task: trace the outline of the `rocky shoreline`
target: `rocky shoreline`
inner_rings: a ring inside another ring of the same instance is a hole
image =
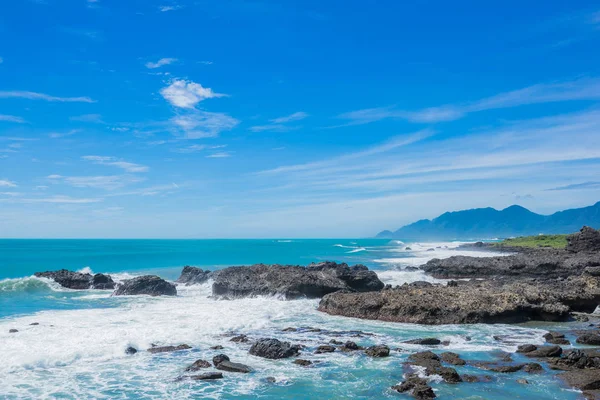
[[[189,266],[185,266],[180,277],[174,284],[150,275],[115,283],[109,275],[98,274],[94,275],[63,270],[35,274],[39,277],[53,279],[62,286],[73,289],[114,289],[113,295],[177,295],[177,285],[191,285],[212,282],[212,295],[216,300],[260,296],[275,296],[288,300],[303,298],[321,298],[318,310],[327,314],[371,320],[432,325],[449,324],[501,323],[508,324],[532,321],[581,321],[596,317],[593,313],[600,302],[600,232],[584,226],[580,233],[569,236],[567,249],[510,249],[478,243],[470,246],[478,250],[508,251],[515,254],[483,258],[460,256],[432,260],[420,267],[423,272],[435,278],[448,280],[443,284],[416,282],[394,287],[384,285],[374,272],[362,265],[351,266],[329,262],[300,266],[258,264],[253,266],[231,267],[212,272]],[[566,385],[582,390],[588,399],[600,398],[600,351],[592,347],[562,349],[572,344],[563,333],[551,332],[546,335],[547,346],[527,345],[495,362],[464,360],[459,354],[435,350],[446,344],[435,338],[415,339],[405,343],[432,346],[432,351],[418,352],[409,356],[404,365],[404,381],[390,389],[420,399],[431,399],[437,397],[429,382],[432,376],[439,376],[445,384],[464,384],[492,379],[487,375],[460,374],[456,369],[468,364],[483,371],[506,374],[522,371],[537,374],[552,370],[562,371],[560,376]],[[383,343],[367,346],[351,341],[332,340],[313,349],[274,338],[253,339],[238,334],[230,340],[249,347],[249,354],[268,359],[292,358],[298,367],[311,367],[315,361],[306,355],[340,352],[347,354],[359,353],[368,357],[385,358],[395,351]],[[194,375],[182,375],[181,379],[200,380],[222,379],[225,373],[252,373],[252,367],[233,362],[223,353],[214,356],[213,363],[201,359],[186,368],[187,373],[214,366],[216,370]],[[577,346],[600,346],[600,331],[597,325],[592,325],[572,333]],[[149,348],[150,353],[186,351],[192,346],[180,345]],[[286,335],[306,328],[290,328],[285,331]],[[526,362],[514,362],[512,357],[532,359]],[[128,350],[128,354],[135,354],[137,349]]]

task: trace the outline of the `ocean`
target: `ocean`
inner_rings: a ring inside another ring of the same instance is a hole
[[[155,274],[169,280],[176,280],[185,264],[214,270],[233,265],[248,265],[256,263],[306,264],[327,260],[366,265],[377,272],[382,281],[395,285],[420,280],[437,281],[421,272],[404,270],[430,260],[460,254],[483,256],[491,254],[456,249],[459,243],[414,243],[374,239],[283,240],[0,240],[0,399],[330,399],[411,398],[389,389],[403,380],[403,363],[411,353],[432,348],[401,343],[409,339],[434,337],[451,342],[442,350],[458,352],[466,360],[495,360],[505,351],[513,352],[519,343],[541,344],[548,329],[561,329],[561,324],[428,326],[370,321],[331,316],[316,311],[319,300],[300,300],[286,301],[271,297],[224,300],[212,300],[210,284],[179,287],[177,297],[111,297],[112,291],[89,290],[77,291],[62,288],[52,281],[33,277],[33,272],[60,269],[110,273],[116,281],[144,274]],[[492,382],[450,385],[434,379],[432,385],[440,399],[580,399],[581,394],[561,385],[552,372],[536,375],[524,373],[500,374],[464,366],[456,368],[458,372],[492,376]],[[305,345],[302,357],[315,362],[310,368],[299,367],[288,360],[268,360],[248,355],[248,345],[229,341],[232,334],[245,334],[252,338],[271,337]],[[208,360],[221,351],[234,361],[250,365],[255,372],[247,374],[225,373],[225,379],[214,381],[177,380],[186,366],[201,358]],[[357,353],[312,354],[318,345],[327,344],[332,338],[343,341],[354,340],[360,345],[387,344],[392,350],[390,357],[376,360]],[[175,345],[184,343],[191,345],[193,350],[158,354],[141,351],[134,355],[124,354],[128,345],[143,350],[155,345]],[[365,331],[374,335],[358,337],[349,332],[339,337],[330,336],[329,331]],[[296,332],[281,332],[286,327],[315,327],[323,330],[306,329]],[[511,338],[504,341],[494,339],[495,335]],[[223,345],[223,350],[210,350],[214,345]],[[519,378],[526,378],[529,384],[517,383]]]

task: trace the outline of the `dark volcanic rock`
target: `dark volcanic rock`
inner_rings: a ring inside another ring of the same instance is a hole
[[[544,337],[548,343],[559,345],[570,345],[570,341],[566,339],[564,334],[557,332],[550,332],[546,334],[545,333]]]
[[[51,279],[66,288],[73,289],[114,289],[115,283],[109,275],[99,274],[92,275],[88,273],[83,273],[71,271],[64,269],[56,271],[37,272],[33,275],[40,277]]]
[[[221,350],[225,348],[221,345],[216,345],[211,347],[210,348],[210,349],[215,350]]]
[[[18,330],[13,328],[14,329],[9,329],[9,333],[15,333],[19,332]]]
[[[369,347],[365,350],[365,354],[375,358],[379,358],[388,357],[390,353],[390,349],[388,346],[384,345],[378,345]]]
[[[448,383],[457,383],[462,382],[462,379],[455,369],[442,366],[440,357],[431,351],[425,351],[412,354],[408,358],[407,364],[412,365],[420,366],[425,368],[425,375],[439,375]]]
[[[230,267],[213,273],[213,294],[219,296],[241,297],[267,295],[281,295],[288,299],[294,299],[303,297],[318,298],[330,293],[341,290],[363,292],[383,289],[384,285],[374,272],[361,265],[350,267],[346,264],[340,264],[328,262],[312,264],[307,267],[257,264],[252,266]]]
[[[600,251],[600,231],[594,229],[586,226],[584,226],[579,232],[568,236],[567,239],[568,243],[566,247],[567,251],[576,253],[579,252],[596,252]]]
[[[182,271],[181,276],[175,281],[178,283],[182,283],[186,285],[201,284],[207,281],[212,275],[211,271],[207,270],[206,271],[196,267],[189,266],[185,266]]]
[[[242,334],[234,337],[230,339],[231,342],[240,343],[247,343],[249,340],[247,336],[247,335]]]
[[[208,372],[202,374],[190,376],[189,378],[193,380],[209,380],[222,379],[224,375],[220,372]]]
[[[563,373],[564,374],[557,375],[566,382],[570,386],[584,391],[593,390],[600,390],[600,369],[584,369],[582,370],[575,370]]]
[[[591,345],[597,346],[600,345],[600,334],[596,333],[587,333],[580,335],[576,340],[576,342],[580,344]]]
[[[205,360],[199,359],[185,369],[185,371],[197,371],[201,369],[208,368],[212,367],[211,366],[210,362],[209,362]]]
[[[311,361],[302,359],[297,359],[293,361],[293,364],[296,364],[302,366],[309,366],[313,364]]]
[[[392,389],[397,391],[401,393],[409,393],[415,398],[419,400],[430,400],[436,398],[436,396],[432,388],[428,384],[426,380],[415,375],[410,375],[399,385],[393,386]]]
[[[300,348],[298,345],[292,345],[288,342],[282,342],[276,339],[263,338],[255,342],[251,347],[249,351],[250,354],[261,357],[271,359],[275,359],[288,358],[299,354]]]
[[[137,349],[131,346],[130,346],[126,348],[125,353],[129,355],[132,355],[137,353],[138,351]]]
[[[410,344],[429,345],[437,345],[442,344],[440,340],[436,338],[426,338],[422,339],[416,339],[405,341],[404,343]]]
[[[340,348],[341,351],[345,352],[349,352],[354,351],[361,350],[365,349],[363,347],[356,344],[355,342],[351,341],[347,341],[347,342],[343,344]]]
[[[538,373],[543,371],[543,366],[537,363],[528,363],[523,367],[523,371],[527,372],[528,373]]]
[[[552,359],[548,361],[551,369],[560,370],[587,369],[600,369],[600,352],[595,349],[574,349],[564,353],[563,357]]]
[[[523,345],[519,345],[517,349],[517,353],[527,353],[537,350],[537,346],[536,346],[532,344],[525,344]]]
[[[153,296],[168,295],[173,296],[177,295],[177,291],[175,285],[164,280],[158,276],[146,275],[123,281],[117,288],[113,294],[114,296],[125,295],[148,295]]]
[[[456,353],[450,352],[447,352],[440,354],[440,357],[443,362],[450,364],[459,366],[466,365],[466,361],[460,358],[460,356]]]
[[[248,373],[253,371],[252,370],[249,366],[239,363],[232,362],[228,360],[224,360],[216,364],[215,362],[215,367],[220,370],[221,370],[229,372]]]
[[[600,279],[589,276],[581,276],[558,281],[549,280],[545,281],[474,281],[462,283],[455,288],[441,285],[422,288],[413,288],[407,285],[377,292],[355,293],[339,292],[326,295],[321,301],[318,310],[329,314],[368,319],[408,323],[431,324],[512,323],[526,322],[530,320],[559,321],[569,318],[569,311],[592,312],[600,301]]]
[[[559,346],[543,346],[539,347],[535,350],[525,353],[526,357],[542,358],[553,357],[559,357],[562,353],[562,348]]]
[[[182,345],[174,346],[170,346],[152,347],[146,350],[149,352],[154,354],[159,353],[168,352],[172,352],[182,350],[187,350],[192,348],[192,347],[186,344],[180,344]]]
[[[315,354],[330,353],[335,351],[335,347],[330,345],[321,345],[316,349]]]

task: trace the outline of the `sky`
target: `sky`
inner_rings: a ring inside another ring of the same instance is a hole
[[[489,206],[501,209],[516,203],[542,214],[594,204],[600,197],[600,7],[596,1],[421,1],[289,0],[13,0],[0,7],[0,237],[43,238],[235,238],[366,237],[447,211]]]

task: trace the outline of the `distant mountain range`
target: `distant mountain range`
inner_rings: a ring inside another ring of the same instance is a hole
[[[493,208],[482,208],[451,212],[447,212],[432,220],[425,219],[405,226],[393,232],[388,230],[378,233],[377,238],[421,240],[481,239],[486,238],[501,238],[528,235],[570,233],[577,231],[585,225],[600,229],[600,201],[594,205],[582,208],[565,210],[547,216],[534,213],[521,206],[514,205],[499,211]]]

